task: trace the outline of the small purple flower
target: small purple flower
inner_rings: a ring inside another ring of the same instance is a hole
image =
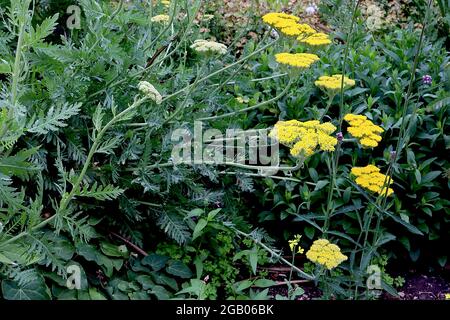
[[[336,135],[337,140],[340,142],[343,142],[341,141],[345,138],[344,137],[342,132],[338,132]]]
[[[431,85],[432,83],[432,77],[429,75],[424,75],[422,78],[423,84],[427,85]]]
[[[390,157],[391,161],[395,160],[397,154],[395,150],[391,151],[390,152]]]

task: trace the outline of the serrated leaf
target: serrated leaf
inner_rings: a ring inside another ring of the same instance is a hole
[[[46,134],[51,131],[57,131],[61,128],[67,126],[66,120],[73,116],[78,114],[80,110],[82,103],[70,104],[66,103],[61,106],[51,107],[48,111],[46,115],[40,115],[36,120],[36,115],[32,118],[28,126],[28,131],[32,133],[41,134]]]
[[[102,201],[109,200],[113,200],[120,196],[124,191],[124,190],[118,187],[115,187],[111,185],[102,186],[98,186],[96,181],[94,183],[91,188],[87,185],[84,186],[82,190],[81,190],[75,194],[76,196],[87,197],[96,198],[94,199]]]

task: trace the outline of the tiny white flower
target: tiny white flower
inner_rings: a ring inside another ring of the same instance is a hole
[[[305,11],[308,15],[312,15],[316,14],[316,13],[318,9],[317,5],[313,4],[310,4],[305,10]]]

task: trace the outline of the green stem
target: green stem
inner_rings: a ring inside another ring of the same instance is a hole
[[[79,190],[80,185],[90,165],[92,159],[97,150],[97,148],[100,143],[102,138],[109,128],[114,124],[118,122],[128,113],[140,105],[149,99],[146,97],[135,102],[129,107],[117,115],[106,124],[99,133],[96,138],[91,148],[86,161],[79,176],[74,184],[72,189],[70,193],[63,195],[59,205],[58,212],[51,217],[41,222],[29,230],[22,232],[15,236],[3,242],[2,245],[3,246],[16,241],[32,232],[40,229],[44,227],[56,219],[59,215],[59,213],[63,213],[74,196]]]
[[[373,240],[373,245],[375,245],[380,235],[381,224],[381,220],[383,217],[383,213],[386,209],[388,196],[387,194],[390,183],[391,185],[393,169],[399,158],[409,131],[409,127],[407,128],[409,121],[406,117],[409,103],[411,97],[414,84],[416,71],[420,57],[422,49],[426,28],[428,24],[429,15],[431,10],[432,0],[429,0],[422,25],[423,26],[421,31],[415,56],[410,72],[410,79],[402,111],[402,122],[400,127],[399,138],[398,138],[395,150],[395,156],[391,160],[387,170],[384,185],[387,191],[376,199],[378,204],[378,198],[380,198],[381,205],[380,206],[382,210],[378,215],[376,226],[377,226]],[[417,111],[417,102],[413,110],[410,118],[416,115]]]
[[[233,228],[233,229],[236,233],[245,237],[253,241],[253,242],[261,247],[272,255],[272,256],[277,258],[284,263],[289,266],[293,269],[300,274],[301,277],[308,280],[315,280],[315,277],[305,272],[288,261],[279,254],[267,246],[259,240],[253,238],[252,236],[237,229]]]
[[[197,121],[208,121],[213,120],[220,119],[236,115],[237,114],[250,111],[261,107],[276,101],[283,97],[287,92],[290,88],[294,81],[292,77],[287,85],[280,94],[273,98],[268,100],[246,108],[232,112],[221,115],[208,117],[197,119]]]
[[[342,73],[340,93],[340,99],[339,122],[339,131],[342,131],[342,125],[344,114],[344,76],[345,76],[348,57],[350,47],[351,43],[351,38],[357,14],[357,10],[359,6],[361,0],[357,0],[353,10],[349,33],[348,33],[346,45],[344,51],[344,55],[342,65]]]
[[[277,39],[264,46],[248,55],[245,57],[223,68],[218,70],[199,80],[199,83],[203,82],[235,66],[244,62],[252,57],[257,54],[272,46],[280,40],[278,39]],[[185,91],[189,89],[192,84],[190,84],[183,88],[165,97],[164,97],[163,101],[165,101],[172,98]]]

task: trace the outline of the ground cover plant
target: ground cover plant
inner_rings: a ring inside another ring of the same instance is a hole
[[[190,0],[152,1],[62,1],[0,0],[0,296],[4,299],[104,300],[191,299],[287,300],[328,299],[450,299],[448,242],[450,222],[448,190],[450,186],[449,148],[450,60],[448,52],[449,5],[444,1],[395,1],[325,0],[319,2],[299,1],[212,1]]]

